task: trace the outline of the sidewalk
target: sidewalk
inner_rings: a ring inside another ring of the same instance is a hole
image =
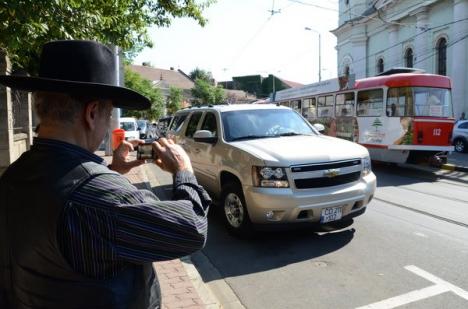
[[[181,308],[188,309],[199,309],[206,308],[210,309],[221,308],[221,306],[201,278],[199,273],[193,265],[189,256],[183,258],[167,261],[154,263],[161,288],[162,308],[167,309]],[[153,191],[152,187],[160,185],[149,180],[145,168],[146,164],[133,169],[125,175],[136,187]],[[102,157],[110,164],[111,157],[105,156],[103,151],[95,152]]]

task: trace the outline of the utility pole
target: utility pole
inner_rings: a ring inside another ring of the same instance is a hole
[[[318,74],[319,82],[321,82],[321,36],[320,32],[313,29],[309,27],[305,27],[305,30],[314,32],[318,34],[318,38],[319,44],[318,43],[319,65]]]
[[[112,155],[112,131],[115,129],[120,127],[119,123],[120,115],[120,108],[113,108],[111,121],[110,126],[108,130],[108,137],[106,143],[105,153],[107,156]],[[123,75],[121,71],[122,67],[121,68],[121,63],[119,55],[119,50],[118,46],[114,46],[115,60],[115,65],[116,75],[115,86],[122,86],[123,82]]]

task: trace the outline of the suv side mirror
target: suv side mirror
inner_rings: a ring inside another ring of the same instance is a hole
[[[322,133],[326,130],[325,129],[324,125],[319,123],[315,123],[314,125],[313,123],[314,128],[321,133]]]
[[[210,131],[206,130],[199,130],[194,133],[194,140],[197,142],[207,143],[214,144],[217,142],[218,138],[215,136],[212,135],[214,134]]]

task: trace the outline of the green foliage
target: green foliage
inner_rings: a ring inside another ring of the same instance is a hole
[[[163,115],[164,109],[164,98],[160,90],[152,86],[151,81],[145,79],[138,74],[125,67],[125,87],[132,89],[149,98],[151,102],[151,108],[147,110],[140,111],[132,110],[125,110],[122,112],[122,116],[130,116],[135,117],[140,119],[155,120],[159,119]]]
[[[211,72],[201,69],[197,67],[192,71],[191,71],[189,75],[191,79],[195,81],[195,80],[200,79],[205,81],[212,85],[214,85],[214,79]]]
[[[91,1],[85,0],[0,0],[0,49],[7,53],[12,61],[15,68],[22,68],[34,74],[37,70],[39,56],[42,45],[48,41],[62,39],[82,39],[95,40],[108,44],[119,45],[129,58],[135,55],[145,47],[152,47],[152,43],[148,35],[148,27],[153,26],[162,27],[171,25],[172,18],[181,17],[189,17],[194,19],[202,26],[206,25],[206,20],[202,15],[202,11],[216,0],[183,0],[95,0]]]
[[[183,100],[183,94],[182,89],[175,87],[171,86],[169,92],[169,94],[167,98],[167,113],[172,116],[175,112],[181,108],[181,104]]]
[[[195,104],[204,104],[202,105],[210,104],[214,105],[223,103],[226,97],[224,91],[221,86],[213,86],[208,82],[202,79],[196,79],[194,88],[191,89],[192,94],[195,99]]]

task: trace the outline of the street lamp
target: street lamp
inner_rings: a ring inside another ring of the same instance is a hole
[[[305,30],[310,31],[312,31],[318,34],[319,42],[319,73],[318,71],[319,82],[321,82],[321,36],[320,32],[309,27],[305,27]]]

